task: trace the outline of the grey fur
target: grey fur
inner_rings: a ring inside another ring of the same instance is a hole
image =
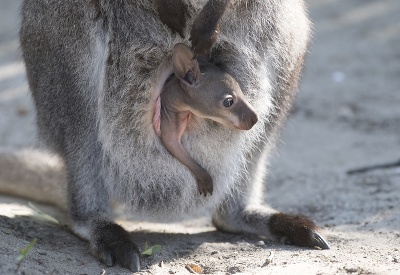
[[[196,117],[191,129],[182,136],[182,144],[210,174],[215,182],[213,196],[199,197],[194,176],[164,149],[152,125],[155,101],[172,70],[170,65],[173,45],[180,43],[190,44],[188,27],[183,30],[184,38],[172,31],[159,20],[154,0],[94,0],[90,1],[68,0],[25,0],[22,10],[21,47],[26,65],[30,87],[36,104],[39,133],[46,144],[64,160],[67,174],[69,210],[75,232],[90,241],[93,253],[110,265],[109,251],[102,251],[103,236],[110,236],[112,229],[110,205],[114,201],[125,203],[137,215],[151,219],[177,219],[214,210],[214,224],[220,229],[235,232],[249,232],[270,237],[269,220],[277,211],[263,205],[263,189],[266,163],[293,100],[309,38],[310,28],[302,0],[233,0],[219,22],[220,33],[210,55],[210,61],[234,77],[248,100],[258,114],[259,122],[249,131],[234,131],[209,120]],[[191,26],[207,0],[183,0],[187,4],[186,25]],[[120,257],[121,264],[134,270],[139,269],[134,245],[126,249],[135,255],[135,262],[127,263]],[[297,228],[289,219],[278,220],[279,225],[288,220],[288,225]],[[121,234],[121,240],[125,240],[123,230]],[[315,231],[312,226],[307,234]],[[306,244],[313,247],[313,241]]]

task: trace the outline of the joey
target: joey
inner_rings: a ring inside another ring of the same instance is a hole
[[[173,63],[174,75],[169,78],[164,86],[160,96],[161,106],[160,117],[155,117],[154,126],[160,125],[160,129],[156,129],[160,136],[161,141],[167,150],[177,159],[182,163],[194,174],[197,181],[199,193],[205,195],[213,192],[213,182],[211,177],[208,172],[193,159],[184,148],[181,142],[181,137],[187,126],[192,115],[213,120],[233,129],[247,130],[251,129],[258,119],[253,107],[249,104],[241,90],[239,85],[232,76],[210,63],[204,58],[197,60],[194,56],[193,52],[184,44],[176,44],[174,47],[172,61]]]

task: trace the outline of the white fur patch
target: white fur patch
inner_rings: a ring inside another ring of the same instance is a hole
[[[89,240],[90,238],[90,230],[88,226],[89,225],[83,224],[78,224],[74,223],[71,228],[73,232],[81,238],[85,240]]]

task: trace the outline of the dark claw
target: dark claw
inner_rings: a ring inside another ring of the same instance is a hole
[[[197,179],[197,185],[199,193],[205,197],[209,194],[212,195],[213,191],[213,181],[211,177],[207,174],[209,176],[205,179]]]
[[[325,238],[316,231],[314,230],[312,230],[312,238],[314,241],[314,246],[323,249],[330,249],[329,243],[325,240]]]
[[[202,194],[204,195],[205,198],[208,194],[212,195],[213,191],[214,190],[210,189],[205,188],[199,193]]]
[[[98,249],[95,249],[92,247],[91,251],[93,255],[100,259],[103,263],[109,267],[113,266],[114,262],[114,260],[110,250],[107,249],[104,244],[100,244],[97,248]]]
[[[200,195],[204,195],[202,196],[206,197],[208,193],[208,190],[203,188],[199,189],[199,191]]]
[[[212,190],[204,189],[199,189],[199,194],[204,196],[205,198],[208,194],[212,195]]]
[[[140,257],[136,252],[130,260],[129,269],[133,272],[139,272],[140,270]]]

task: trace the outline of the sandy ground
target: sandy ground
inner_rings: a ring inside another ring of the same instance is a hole
[[[215,231],[207,218],[183,223],[166,225],[121,221],[142,249],[146,240],[150,245],[159,244],[163,247],[160,253],[143,259],[143,274],[189,274],[184,265],[197,262],[207,274],[400,274],[400,166],[348,175],[347,171],[356,168],[398,161],[400,155],[400,2],[396,0],[309,0],[309,8],[315,33],[294,113],[284,130],[278,152],[272,159],[268,181],[268,202],[279,210],[308,215],[324,228],[324,232],[331,245],[331,250],[311,250],[282,245],[252,236],[231,235]],[[88,252],[87,243],[77,238],[63,227],[35,220],[31,216],[32,212],[24,200],[3,196],[0,199],[0,274],[129,274],[127,270],[117,267],[107,267],[97,262]],[[1,0],[0,5],[0,147],[31,147],[35,138],[34,113],[18,48],[18,10],[21,0]],[[39,240],[16,271],[18,251],[29,244],[34,237]],[[40,207],[61,220],[65,220],[65,214],[50,207]]]

